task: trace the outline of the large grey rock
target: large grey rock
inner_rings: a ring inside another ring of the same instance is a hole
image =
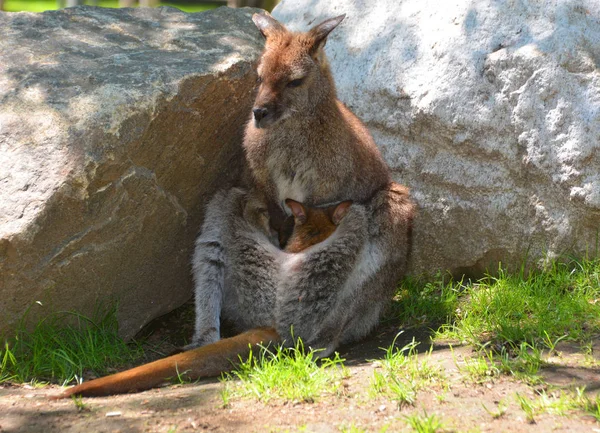
[[[79,7],[40,14],[0,14],[0,237],[0,335],[10,336],[23,312],[33,304],[31,316],[36,320],[50,311],[74,309],[90,315],[96,302],[118,301],[122,335],[131,336],[149,320],[180,305],[191,296],[190,257],[205,201],[215,188],[233,181],[240,170],[242,129],[251,108],[255,78],[253,67],[264,41],[251,21],[252,10],[221,9],[201,14],[186,14],[172,8],[119,10]]]
[[[536,2],[385,0],[370,2],[359,0],[283,0],[273,15],[295,30],[345,12],[348,18],[331,35],[326,47],[341,98],[367,123],[399,182],[409,185],[421,209],[416,225],[413,273],[447,270],[477,274],[489,267],[493,271],[500,260],[504,265],[520,266],[527,256],[530,263],[565,253],[598,255],[600,218],[600,2],[560,0]]]

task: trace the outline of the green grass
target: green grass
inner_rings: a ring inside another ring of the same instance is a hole
[[[583,351],[591,351],[591,341],[600,334],[600,260],[563,261],[554,262],[543,271],[533,272],[527,275],[523,271],[512,274],[500,269],[496,276],[488,276],[475,282],[455,281],[445,281],[439,276],[436,281],[423,284],[416,280],[409,280],[404,283],[396,298],[394,308],[395,316],[406,326],[430,326],[432,330],[432,340],[439,341],[467,343],[473,346],[477,352],[475,356],[467,358],[458,366],[467,381],[481,383],[491,380],[500,375],[510,375],[533,385],[541,382],[539,371],[544,364],[543,353],[555,354],[557,345],[562,340],[576,341]],[[410,403],[414,397],[410,387],[398,386],[398,393],[405,393],[406,402]],[[395,387],[396,380],[381,377],[381,383],[389,382]]]
[[[597,421],[600,421],[597,416],[600,400],[598,396],[593,400],[584,393],[584,389],[578,387],[574,392],[570,391],[559,390],[548,393],[545,389],[537,393],[537,396],[531,399],[527,397],[517,393],[515,397],[521,408],[525,413],[527,421],[531,423],[535,423],[535,419],[539,414],[548,413],[563,416],[568,416],[576,411],[583,411],[595,417]]]
[[[48,10],[54,10],[58,8],[57,1],[53,0],[5,0],[5,11],[12,12],[24,11],[35,12],[42,12]],[[214,4],[192,3],[160,2],[160,6],[170,6],[175,7],[186,12],[199,12],[212,9],[218,6]],[[96,5],[100,7],[111,8],[118,8],[118,0],[100,0]],[[92,4],[89,0],[87,4]]]
[[[439,432],[443,429],[443,425],[439,418],[435,415],[428,416],[426,412],[424,412],[423,415],[415,414],[405,416],[406,423],[411,426],[412,430],[418,433],[435,433]]]
[[[337,392],[343,378],[347,375],[347,371],[343,365],[343,361],[336,352],[332,360],[328,358],[317,360],[317,352],[311,350],[305,351],[301,340],[298,339],[294,348],[285,349],[280,346],[275,348],[261,348],[258,356],[251,353],[248,359],[240,364],[231,374],[225,375],[224,379],[226,387],[221,396],[223,400],[224,405],[228,405],[231,396],[252,397],[262,401],[267,401],[276,398],[292,401],[311,402],[324,394],[333,394]],[[236,384],[231,380],[236,378],[240,380]]]
[[[584,411],[595,418],[596,422],[600,423],[600,395],[597,394],[594,398],[595,399],[588,398],[586,403],[583,409]]]
[[[524,273],[510,274],[500,269],[497,277],[489,276],[475,282],[452,281],[444,283],[440,277],[437,282],[421,285],[416,281],[409,281],[400,289],[395,305],[396,317],[406,324],[428,324],[434,327],[443,324],[435,333],[435,339],[456,341],[478,345],[490,341],[498,345],[519,345],[522,341],[552,349],[560,339],[574,340],[584,344],[600,331],[600,284],[600,261],[582,260],[583,261],[555,262],[545,270],[524,275]]]
[[[76,313],[66,312],[53,314],[40,321],[32,332],[25,331],[21,325],[12,342],[6,344],[0,352],[0,382],[50,382],[66,384],[83,375],[84,371],[91,371],[97,375],[104,375],[113,369],[140,358],[143,354],[139,345],[125,343],[118,335],[118,325],[116,317],[116,308],[105,311],[99,311],[92,319]]]
[[[487,408],[485,404],[482,403],[482,406],[487,413],[494,419],[498,419],[503,417],[506,413],[508,406],[506,402],[502,400],[500,400],[497,404],[497,408],[491,410]]]
[[[78,411],[79,412],[83,412],[88,411],[90,410],[89,406],[85,403],[83,401],[83,397],[74,395],[70,397]]]
[[[538,372],[544,363],[542,359],[542,352],[537,346],[533,346],[526,342],[522,342],[518,345],[511,345],[508,350],[506,346],[502,346],[500,350],[494,350],[490,349],[488,344],[481,345],[477,349],[477,355],[466,358],[461,364],[455,358],[455,363],[460,371],[468,381],[481,384],[491,380],[501,375],[506,375],[514,377],[532,385],[540,383],[541,379]]]
[[[390,347],[383,349],[385,354],[382,360],[376,362],[382,365],[380,370],[375,370],[371,384],[371,390],[374,395],[383,394],[388,396],[397,403],[399,407],[415,404],[417,392],[426,387],[431,387],[437,384],[443,386],[447,383],[440,367],[432,366],[428,359],[420,360],[416,348],[418,344],[415,340],[401,348],[395,346],[396,337]],[[431,355],[429,351],[427,358]]]
[[[420,326],[426,324],[430,326],[437,326],[452,321],[455,315],[460,293],[464,290],[464,286],[459,282],[446,283],[440,274],[434,281],[425,283],[418,279],[412,278],[405,279],[392,305],[392,312],[386,317],[391,320],[398,320],[405,326]]]

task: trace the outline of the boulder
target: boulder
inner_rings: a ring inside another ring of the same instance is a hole
[[[27,308],[32,307],[29,316],[36,321],[49,312],[72,309],[90,315],[98,305],[117,302],[121,335],[129,338],[150,320],[180,305],[191,297],[190,259],[204,204],[217,187],[235,182],[243,159],[241,151],[243,128],[252,104],[255,79],[254,66],[264,42],[251,20],[252,10],[221,9],[189,15],[173,8],[109,9],[78,7],[42,13],[0,13],[0,256],[0,335],[10,337]]]
[[[293,29],[305,29],[321,20],[346,13],[346,20],[330,35],[326,48],[341,99],[367,123],[392,170],[396,180],[409,186],[420,208],[415,230],[412,273],[418,274],[449,270],[455,274],[480,275],[484,272],[497,270],[498,263],[514,268],[534,264],[566,254],[597,258],[600,223],[600,2],[588,1],[511,2],[459,0],[446,2],[415,0],[366,2],[361,0],[283,0],[272,14]]]

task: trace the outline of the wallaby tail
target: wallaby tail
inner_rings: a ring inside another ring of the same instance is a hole
[[[253,346],[260,344],[276,343],[281,340],[274,328],[257,328],[224,340],[149,363],[123,372],[97,379],[75,386],[52,398],[57,399],[67,398],[76,395],[91,397],[137,392],[158,386],[178,376],[193,380],[204,377],[214,377],[233,368],[240,358],[245,359]]]

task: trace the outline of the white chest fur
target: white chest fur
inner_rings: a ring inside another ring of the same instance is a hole
[[[300,202],[305,202],[311,195],[314,188],[312,185],[316,182],[314,170],[305,163],[301,163],[291,168],[284,163],[280,163],[281,160],[273,158],[268,161],[269,172],[276,190],[277,198],[284,209],[288,209],[284,205],[285,199],[291,199]]]

